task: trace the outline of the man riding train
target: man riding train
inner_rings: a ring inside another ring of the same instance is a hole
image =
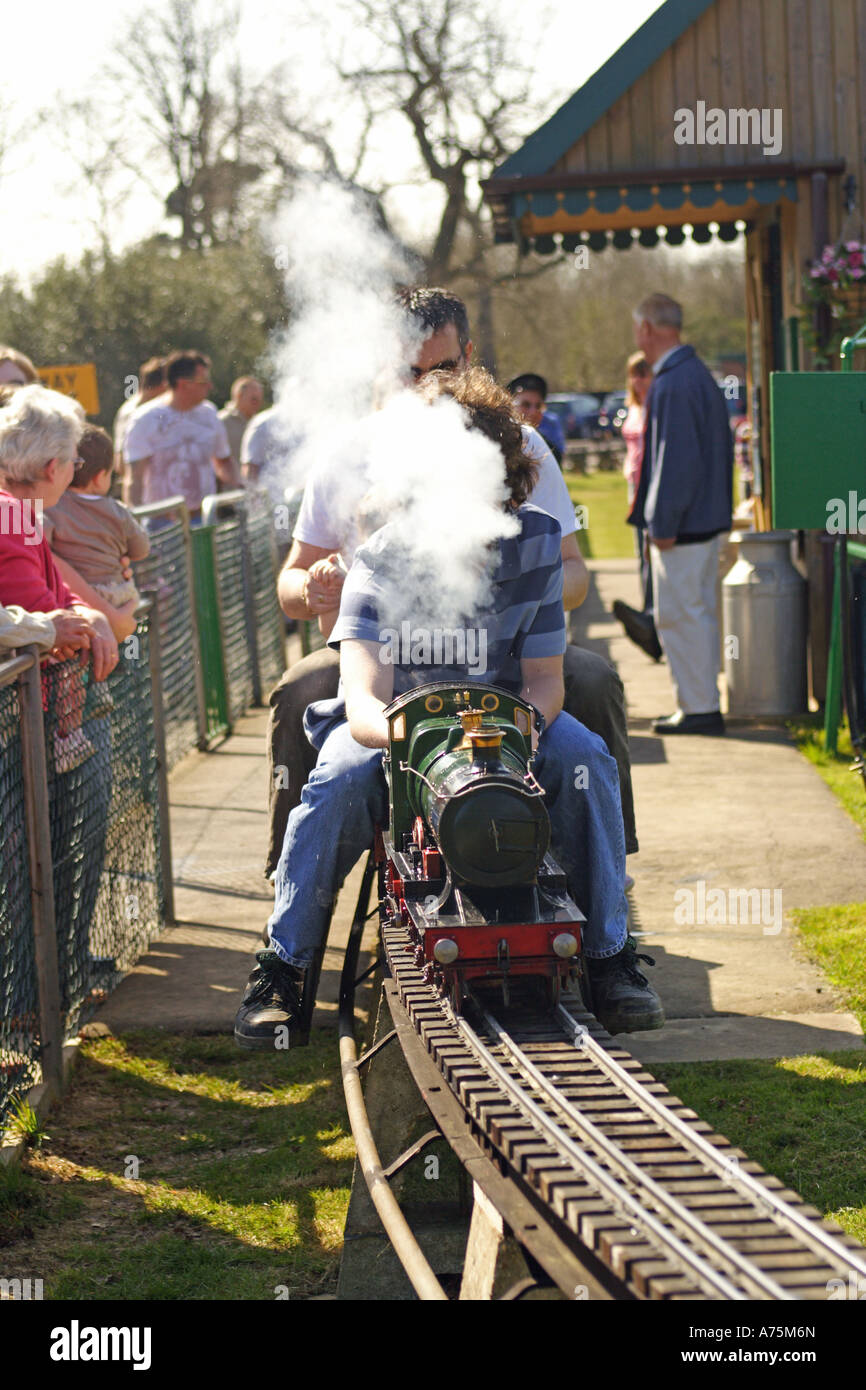
[[[518,522],[519,533],[502,537],[486,550],[487,586],[481,609],[466,617],[466,624],[486,633],[486,671],[472,670],[472,677],[520,694],[542,713],[535,774],[544,791],[551,822],[552,852],[566,873],[571,894],[586,916],[584,955],[597,1016],[611,1032],[658,1028],[665,1022],[660,1000],[637,966],[638,956],[626,930],[625,871],[626,842],[622,808],[622,775],[601,738],[564,709],[565,589],[587,587],[582,564],[569,566],[559,520],[526,498],[537,498],[539,467],[509,398],[484,371],[469,368],[453,320],[444,329],[434,327],[416,358],[414,375],[429,406],[445,394],[461,405],[468,425],[496,441],[503,455],[508,510]],[[347,874],[372,842],[375,828],[388,819],[382,754],[388,740],[384,709],[395,694],[430,680],[464,681],[469,674],[466,665],[431,668],[414,662],[411,649],[383,660],[384,620],[394,629],[413,614],[393,612],[401,555],[401,520],[395,516],[358,550],[340,596],[340,609],[328,645],[339,653],[341,691],[310,702],[304,726],[318,757],[299,800],[290,810],[275,877],[275,909],[268,923],[269,947],[259,953],[237,1016],[234,1035],[241,1046],[271,1048],[278,1028],[298,1029],[304,976],[325,936],[334,899]],[[295,546],[281,577],[281,596],[304,594],[308,606],[334,607],[329,587],[327,606],[315,578],[301,587],[297,575],[286,581],[286,570],[328,559],[330,546],[310,556],[301,511]]]

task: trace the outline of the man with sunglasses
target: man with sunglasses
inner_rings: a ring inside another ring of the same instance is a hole
[[[308,704],[336,696],[339,677],[338,654],[325,647],[294,664],[271,693],[268,742],[270,763],[270,830],[266,872],[271,877],[278,865],[290,812],[297,804],[318,756],[304,735],[302,721]],[[314,476],[309,480],[294,531],[292,547],[279,577],[279,599],[285,615],[296,620],[319,619],[326,636],[336,621],[346,569],[336,563],[338,554],[348,567],[357,541],[352,523],[340,518],[335,507],[332,483]],[[569,645],[564,660],[565,710],[602,738],[618,766],[627,854],[637,849],[623,685],[613,667],[598,654]],[[400,290],[397,299],[418,344],[409,371],[416,382],[434,370],[464,371],[470,363],[473,350],[466,307],[460,298],[441,288],[414,287]],[[566,611],[578,607],[585,599],[590,579],[577,543],[575,513],[562,474],[547,446],[535,430],[524,425],[524,451],[538,467],[538,476],[529,501],[558,520],[562,534],[563,604]]]

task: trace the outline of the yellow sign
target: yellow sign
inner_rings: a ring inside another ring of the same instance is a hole
[[[43,385],[51,389],[71,396],[78,401],[89,416],[99,414],[99,400],[95,365],[90,363],[75,365],[49,366],[37,368],[39,378]]]

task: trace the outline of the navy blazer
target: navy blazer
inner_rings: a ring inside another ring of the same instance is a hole
[[[628,523],[645,528],[654,538],[702,539],[729,529],[732,517],[733,443],[724,396],[713,377],[690,345],[681,345],[672,352],[653,379],[647,403],[646,442],[638,489]]]

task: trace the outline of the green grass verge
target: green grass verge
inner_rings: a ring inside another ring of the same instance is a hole
[[[823,719],[816,715],[809,719],[789,722],[788,727],[799,749],[812,764],[857,824],[866,840],[866,787],[861,776],[850,771],[854,755],[847,724],[839,730],[838,750],[836,754],[829,754],[824,747]]]
[[[866,902],[795,910],[792,915],[809,956],[821,966],[829,979],[844,996],[846,1004],[855,1014],[862,1029],[866,1030]],[[866,1129],[866,1111],[864,1111],[864,1129]]]
[[[50,1123],[51,1141],[28,1157],[24,1170],[0,1168],[0,1244],[5,1277],[43,1277],[47,1299],[248,1299],[303,1298],[334,1290],[351,1182],[354,1147],[347,1127],[334,1034],[314,1035],[309,1049],[275,1054],[241,1053],[228,1038],[194,1037],[148,1031],[84,1042],[71,1088]]]
[[[627,484],[621,470],[584,475],[577,473],[563,473],[565,478],[573,504],[585,507],[588,513],[586,529],[578,532],[581,551],[585,559],[631,558],[635,556],[633,528],[627,525],[624,519],[628,512]]]
[[[866,1112],[866,1054],[848,1051],[775,1060],[654,1065],[652,1072],[688,1105],[732,1142],[855,1237],[866,1244],[866,1147],[864,1143],[864,1116]]]

